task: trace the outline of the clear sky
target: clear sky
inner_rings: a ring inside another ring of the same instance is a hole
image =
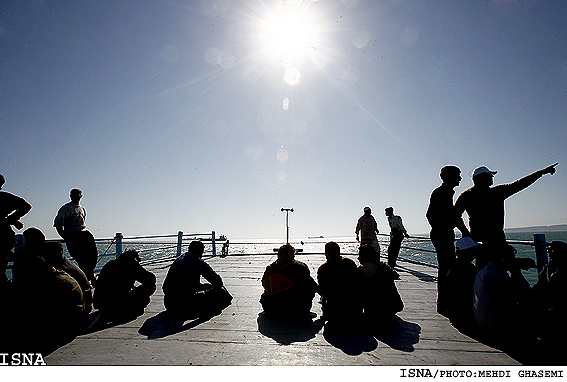
[[[410,233],[428,233],[425,213],[431,191],[441,183],[438,174],[442,165],[455,164],[463,170],[463,180],[455,195],[472,186],[470,175],[479,164],[498,171],[494,183],[507,183],[559,161],[556,172],[506,201],[506,227],[567,224],[567,128],[567,1],[350,0],[290,1],[187,0],[159,1],[8,0],[0,2],[0,171],[7,179],[3,189],[23,197],[34,206],[22,223],[40,228],[48,238],[57,238],[52,219],[74,186],[83,189],[88,228],[98,237],[110,237],[121,231],[125,236],[216,231],[231,238],[285,238],[285,216],[281,207],[295,208],[290,215],[291,237],[354,235],[354,227],[366,204],[372,207],[382,233],[389,232],[383,208],[392,205]]]

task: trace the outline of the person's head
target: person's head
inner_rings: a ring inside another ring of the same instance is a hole
[[[387,207],[385,210],[385,215],[389,217],[393,215],[393,211],[394,211],[393,207]]]
[[[201,257],[203,255],[204,251],[204,245],[201,241],[197,240],[193,240],[189,245],[189,253],[190,253],[199,257]]]
[[[547,250],[549,257],[550,261],[557,265],[559,267],[563,267],[567,260],[567,243],[560,241],[552,241],[548,246]]]
[[[45,235],[38,228],[32,227],[27,229],[23,232],[23,236],[25,241],[25,245],[29,248],[37,248],[45,244]]]
[[[60,242],[56,241],[49,241],[45,243],[44,250],[42,253],[42,257],[50,264],[54,266],[61,263],[64,257],[63,250],[63,246]]]
[[[76,188],[70,191],[70,197],[71,201],[78,204],[83,195],[81,190]]]
[[[498,172],[489,170],[486,166],[481,166],[476,168],[473,172],[472,177],[473,182],[475,186],[485,187],[489,187],[493,185],[493,177]]]
[[[3,175],[1,173],[0,176],[0,189],[1,189],[5,182],[5,179]]]
[[[294,259],[295,253],[295,248],[289,244],[285,244],[278,249],[278,254],[277,254],[279,262],[280,261],[289,261]]]
[[[504,242],[500,244],[485,244],[486,248],[485,247],[488,258],[488,260],[495,264],[499,266],[503,266],[507,268],[512,264],[516,256],[517,250],[513,246]]]
[[[461,170],[457,167],[453,165],[447,165],[442,168],[440,172],[440,177],[443,183],[455,187],[459,185],[462,179],[461,174]]]
[[[328,261],[332,261],[340,258],[340,246],[335,242],[332,241],[325,244],[325,252],[326,260]]]
[[[456,254],[459,259],[465,261],[470,262],[477,257],[480,251],[482,251],[482,245],[473,241],[470,237],[463,237],[456,241]]]
[[[117,257],[120,261],[129,262],[134,262],[139,263],[140,259],[138,251],[130,249],[125,251]]]
[[[371,215],[371,208],[369,206],[365,206],[363,210],[364,211],[364,215]]]
[[[369,244],[365,244],[360,247],[359,252],[358,259],[361,264],[368,263],[377,263],[380,261],[378,252],[376,250],[373,245]]]

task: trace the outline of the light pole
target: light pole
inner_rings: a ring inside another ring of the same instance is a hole
[[[286,214],[286,244],[289,244],[289,212],[293,212],[295,210],[292,208],[281,208],[281,211],[284,212],[285,210]]]

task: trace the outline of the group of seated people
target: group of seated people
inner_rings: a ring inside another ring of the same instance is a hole
[[[357,267],[354,261],[341,255],[339,245],[333,241],[325,245],[326,262],[319,267],[317,273],[317,283],[311,276],[307,265],[295,259],[295,250],[289,243],[279,248],[276,261],[266,267],[262,280],[264,290],[260,300],[265,314],[277,317],[296,319],[310,318],[315,315],[310,312],[315,292],[321,296],[322,320],[335,322],[352,323],[364,317],[372,322],[387,322],[403,309],[403,302],[393,281],[400,277],[390,266],[380,260],[379,255],[373,246],[368,244],[360,247],[358,259],[361,264]]]
[[[127,250],[103,266],[95,282],[89,282],[84,272],[72,261],[64,255],[63,246],[59,241],[46,241],[43,233],[34,227],[24,231],[25,244],[14,253],[13,280],[1,284],[0,297],[12,308],[9,313],[0,316],[2,328],[12,328],[4,338],[10,351],[49,352],[70,341],[96,323],[110,324],[128,321],[142,315],[156,289],[156,276],[142,266],[137,250]],[[317,283],[311,276],[307,265],[294,259],[296,250],[289,244],[279,248],[276,261],[267,266],[261,282],[264,288],[260,302],[266,314],[286,318],[312,318],[315,314],[310,312],[315,294],[320,294],[324,321],[351,321],[365,317],[382,322],[391,318],[404,307],[394,282],[400,275],[382,261],[372,245],[364,245],[360,248],[358,268],[353,260],[341,256],[339,244],[330,241],[325,247],[326,262],[317,270]],[[172,263],[163,282],[164,304],[169,317],[180,322],[190,319],[216,315],[231,304],[233,298],[224,286],[222,278],[203,260],[204,246],[201,241],[192,241],[187,252]],[[96,311],[95,319],[89,314]],[[201,276],[208,282],[201,283]]]
[[[12,308],[7,314],[0,315],[0,325],[4,328],[11,328],[2,340],[9,351],[47,353],[75,338],[80,332],[86,330],[91,323],[88,314],[98,309],[97,322],[110,323],[134,318],[142,314],[156,288],[156,276],[142,267],[137,251],[126,251],[104,265],[94,287],[85,274],[77,265],[64,255],[63,246],[59,241],[46,241],[44,234],[38,228],[30,228],[23,231],[24,245],[14,253],[14,262],[12,272],[12,280],[3,282],[0,286],[1,299]]]
[[[547,245],[549,261],[539,273],[537,281],[532,287],[521,272],[536,267],[535,260],[528,258],[520,258],[516,256],[517,250],[512,246],[505,243],[489,246],[473,242],[468,236],[457,241],[457,258],[449,271],[443,288],[447,290],[447,316],[456,324],[478,329],[484,334],[503,343],[512,343],[518,340],[537,339],[547,341],[565,339],[566,331],[563,325],[566,319],[567,281],[564,270],[567,259],[567,243],[555,241]]]

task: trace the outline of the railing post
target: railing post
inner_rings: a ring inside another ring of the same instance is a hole
[[[215,231],[212,231],[212,252],[213,256],[216,256],[216,252],[215,235]]]
[[[116,233],[115,237],[116,249],[116,257],[118,257],[123,251],[123,237],[122,233],[118,232],[120,233]]]
[[[534,240],[536,256],[536,261],[538,272],[539,273],[548,262],[548,258],[546,248],[546,241],[545,234],[534,234]]]
[[[176,257],[180,257],[182,252],[182,247],[183,233],[184,232],[180,231],[178,233],[177,250]]]

